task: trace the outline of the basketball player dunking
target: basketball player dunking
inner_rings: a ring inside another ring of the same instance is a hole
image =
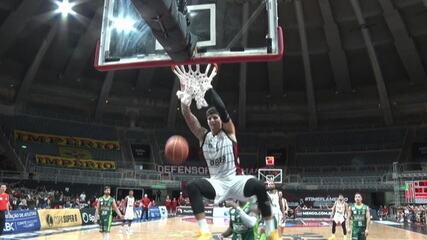
[[[134,209],[135,201],[134,194],[133,190],[130,190],[129,193],[128,197],[127,195],[124,201],[125,211],[124,220],[122,226],[124,226],[127,221],[128,224],[125,230],[128,235],[130,232],[130,228],[132,224],[132,222],[134,218]]]
[[[209,131],[201,126],[200,122],[192,112],[189,106],[181,103],[181,112],[189,128],[199,141],[210,173],[210,178],[205,178],[196,180],[189,183],[187,187],[191,205],[200,229],[198,240],[207,240],[212,238],[210,231],[205,218],[203,198],[214,199],[216,204],[227,199],[245,200],[254,195],[258,198],[258,208],[261,212],[263,218],[266,225],[266,233],[269,239],[280,239],[272,217],[270,202],[264,184],[252,176],[238,175],[242,173],[239,167],[239,159],[237,155],[237,140],[235,127],[221,98],[213,88],[206,90],[205,97],[206,101],[210,107],[206,112],[207,122],[209,127]],[[185,83],[181,82],[181,89],[185,88]]]
[[[337,200],[332,208],[332,214],[331,216],[333,221],[332,230],[332,236],[328,239],[330,240],[334,240],[336,239],[335,234],[337,225],[341,225],[343,230],[344,239],[346,239],[347,232],[346,225],[346,214],[348,211],[348,204],[346,203],[342,194],[340,194]]]

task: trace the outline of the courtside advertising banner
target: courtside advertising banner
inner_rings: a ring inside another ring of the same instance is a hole
[[[323,219],[327,218],[329,219],[332,213],[332,210],[314,209],[304,209],[297,212],[296,211],[296,215],[297,217],[306,218],[310,218],[308,219],[317,218]]]
[[[96,209],[94,208],[82,208],[84,209],[80,209],[80,212],[82,221],[82,225],[87,225],[94,224],[96,223],[95,214]]]
[[[177,207],[177,215],[182,216],[194,216],[194,214],[191,207],[189,206],[181,206]],[[214,216],[213,215],[213,208],[211,207],[205,207],[205,216],[210,217]]]
[[[44,209],[42,210],[38,210],[38,213],[41,225],[41,229],[48,229],[64,227],[68,227],[82,225],[82,220],[81,216],[80,211],[79,209]]]
[[[168,213],[166,208],[165,206],[161,206],[159,207],[160,215],[161,219],[166,219],[168,217]]]
[[[134,219],[132,220],[141,220],[142,212],[142,208],[134,208]]]
[[[149,208],[148,213],[149,211],[149,215],[153,221],[154,218],[155,219],[159,219],[161,218],[160,213],[160,211],[158,207],[153,207],[155,208]]]
[[[6,212],[6,221],[4,229],[4,234],[14,234],[19,233],[36,231],[40,230],[40,223],[39,218],[36,211],[32,210],[19,210],[15,211],[10,211],[11,216],[9,216]]]
[[[213,217],[216,218],[216,217],[221,218],[229,218],[229,212],[230,208],[222,207],[215,207],[213,210]]]

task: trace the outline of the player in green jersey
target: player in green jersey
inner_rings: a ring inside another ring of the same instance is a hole
[[[110,232],[112,223],[112,212],[113,208],[114,210],[121,219],[123,219],[123,216],[119,210],[117,206],[116,202],[114,198],[110,196],[111,192],[111,188],[109,186],[105,186],[107,187],[104,187],[104,195],[102,196],[98,199],[96,208],[95,217],[97,219],[99,219],[100,228],[100,232],[105,234],[104,235],[104,239],[108,239],[109,237],[108,233]]]
[[[351,225],[351,232],[352,240],[366,240],[366,239],[368,235],[368,230],[370,222],[370,216],[369,207],[366,205],[362,203],[362,197],[360,193],[356,193],[354,198],[355,200],[355,204],[354,204],[350,207],[348,217],[349,215],[349,225]]]
[[[240,201],[240,202],[231,201],[227,202],[227,206],[230,207],[229,213],[230,219],[230,223],[229,227],[225,232],[221,234],[221,239],[227,237],[231,237],[232,240],[263,240],[267,239],[265,233],[260,233],[259,228],[260,221],[261,217],[259,212],[257,210],[256,200],[251,198],[251,201],[247,202]]]

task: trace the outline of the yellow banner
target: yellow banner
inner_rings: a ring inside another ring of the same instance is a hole
[[[91,169],[94,170],[112,170],[116,169],[116,165],[114,161],[91,160],[89,159],[78,159],[62,157],[57,156],[45,155],[36,154],[36,162],[40,165],[48,165],[67,168]]]
[[[58,147],[59,152],[59,156],[64,157],[76,159],[92,159],[92,155],[90,151],[85,149],[68,147]]]
[[[49,144],[55,144],[65,146],[82,147],[95,149],[110,150],[120,150],[120,146],[118,141],[105,141],[87,138],[73,137],[67,136],[51,135],[24,131],[18,130],[14,130],[15,139],[18,140],[28,142],[44,143]]]
[[[38,212],[38,214],[42,230],[55,228],[66,227],[78,226],[82,224],[82,221],[79,209],[44,209],[36,211]]]

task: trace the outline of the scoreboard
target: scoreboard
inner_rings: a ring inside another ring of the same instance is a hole
[[[419,181],[414,181],[406,182],[405,197],[406,202],[409,203],[423,204],[427,203],[427,180],[421,180]]]

